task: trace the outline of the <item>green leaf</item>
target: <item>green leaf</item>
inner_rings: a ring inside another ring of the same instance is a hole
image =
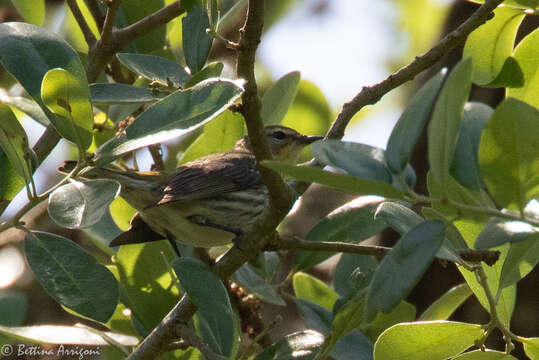
[[[226,151],[232,149],[234,145],[241,137],[245,135],[244,120],[240,114],[229,111],[225,111],[212,121],[206,124],[202,133],[186,150],[183,154],[180,163],[181,164],[191,161],[210,154]]]
[[[197,84],[202,81],[210,78],[219,77],[222,72],[224,67],[223,63],[219,62],[212,62],[207,65],[201,70],[193,74],[190,79],[184,85],[184,89],[189,88]]]
[[[110,345],[103,338],[93,331],[84,328],[72,326],[41,325],[39,326],[11,327],[0,326],[0,333],[17,339],[25,342],[43,344],[83,345],[92,346],[106,346]],[[105,332],[106,336],[125,346],[136,346],[139,341],[136,337],[109,332]]]
[[[9,204],[12,199],[18,194],[21,189],[25,184],[24,179],[17,174],[14,169],[3,150],[2,150],[0,146],[0,174],[3,174],[0,177],[0,214],[2,214],[5,209]]]
[[[517,63],[522,73],[524,80],[523,86],[516,88],[508,88],[506,92],[506,97],[508,98],[512,97],[518,99],[538,108],[539,106],[539,101],[536,95],[539,89],[539,78],[538,74],[539,64],[539,60],[537,56],[535,56],[539,50],[539,29],[536,29],[522,39],[514,50],[513,56]]]
[[[25,320],[27,314],[28,306],[28,296],[24,293],[19,291],[13,290],[0,290],[0,309],[3,309],[0,313],[0,325],[7,326],[14,326],[21,325]]]
[[[297,298],[310,301],[321,306],[327,310],[331,310],[338,297],[337,293],[327,285],[320,280],[315,278],[312,276],[301,272],[299,272],[293,275],[293,287]]]
[[[101,322],[105,322],[110,318],[116,307],[119,295],[118,284],[110,271],[104,266],[98,263],[95,258],[86,251],[68,239],[54,234],[42,232],[31,232],[25,236],[25,248],[26,258],[36,278],[51,297],[56,301],[82,315]]]
[[[254,358],[254,360],[312,360],[318,352],[324,340],[324,336],[316,331],[309,330],[302,331],[287,335],[263,351]]]
[[[234,280],[250,292],[262,300],[269,303],[280,306],[284,306],[287,304],[269,283],[261,276],[248,264],[244,264],[233,275]]]
[[[24,179],[26,183],[31,182],[33,170],[32,165],[32,153],[29,147],[28,138],[24,129],[11,110],[9,106],[0,103],[0,146],[10,162],[12,167],[18,175]]]
[[[341,255],[341,257],[336,267],[332,278],[333,280],[333,285],[338,294],[342,296],[346,296],[350,294],[353,289],[350,283],[350,275],[358,268],[363,273],[374,272],[374,269],[378,266],[378,262],[374,256],[357,254],[345,254],[347,253]]]
[[[153,105],[137,117],[133,123],[119,136],[108,141],[95,151],[95,161],[97,165],[103,165],[113,160],[124,153],[155,143],[165,141],[192,131],[210,121],[222,112],[240,96],[243,90],[238,84],[229,80],[208,80],[194,87],[184,90],[179,90],[166,97]]]
[[[293,102],[297,92],[300,79],[300,74],[298,71],[294,71],[287,74],[282,77],[269,88],[264,94],[262,101],[262,106],[261,115],[265,125],[276,125],[280,124]]]
[[[210,28],[208,13],[204,7],[202,0],[195,0],[195,3],[187,11],[187,15],[182,20],[182,37],[185,60],[192,73],[196,73],[202,69],[210,52],[213,41],[213,37],[205,31]]]
[[[49,197],[48,212],[52,219],[60,226],[73,229],[89,227],[97,223],[108,210],[109,206],[120,191],[120,185],[117,181],[105,179],[97,179],[95,180],[88,180],[81,182],[77,181],[73,181],[56,189]]]
[[[102,104],[106,105],[113,104],[138,104],[156,101],[164,97],[165,94],[146,88],[124,84],[118,83],[97,83],[89,85],[92,101],[95,104]]]
[[[81,84],[78,79],[64,69],[52,69],[47,72],[43,78],[41,92],[41,96],[44,103],[51,112],[58,116],[51,118],[51,121],[62,136],[78,144],[81,148],[86,149],[91,145],[91,132],[93,128],[93,113],[92,106],[90,102],[90,93],[87,84]],[[59,118],[63,119],[63,122],[55,120]]]
[[[387,227],[385,221],[376,221],[374,218],[374,213],[377,207],[384,199],[376,197],[362,197],[345,204],[334,210],[311,229],[305,239],[311,241],[318,242],[322,241],[333,242],[337,241],[351,243],[358,243],[380,232]],[[294,270],[297,271],[307,269],[320,263],[335,254],[334,252],[306,251],[296,251]]]
[[[475,340],[480,338],[483,334],[483,328],[479,325],[446,321],[434,321],[432,322],[421,322],[398,324],[388,329],[380,335],[374,346],[374,355],[376,360],[389,360],[393,359],[404,360],[422,360],[445,359],[457,355],[474,344]],[[414,342],[409,340],[414,338]]]
[[[144,0],[130,0],[126,1],[122,1],[116,23],[120,28],[132,24],[153,13],[163,8],[165,4],[163,0],[154,0],[150,1]],[[162,49],[165,44],[166,29],[165,26],[159,26],[148,33],[134,39],[135,47],[130,52],[150,53],[150,52]]]
[[[504,262],[500,277],[500,287],[505,288],[503,287],[511,286],[530,273],[539,262],[539,234],[535,234],[527,237],[527,239],[521,242],[515,243],[511,243],[510,247]]]
[[[410,231],[414,227],[420,224],[424,219],[412,210],[405,206],[396,202],[385,202],[376,209],[375,218],[383,221],[400,234],[403,235]],[[463,262],[462,260],[455,251],[454,247],[465,248],[467,245],[457,241],[461,239],[459,237],[451,236],[450,228],[446,226],[446,236],[442,245],[436,255],[436,257],[459,263]]]
[[[12,74],[39,105],[55,127],[63,136],[67,132],[69,141],[76,139],[75,134],[69,131],[73,127],[66,120],[52,113],[43,102],[41,96],[41,87],[44,76],[50,69],[59,68],[64,69],[74,76],[78,83],[78,87],[87,88],[86,72],[76,52],[61,38],[57,35],[42,28],[30,24],[13,22],[0,24],[0,52],[2,56],[0,60],[5,69]],[[87,136],[82,139],[91,143],[91,134],[81,130]]]
[[[393,173],[400,174],[406,167],[408,163],[415,144],[432,112],[433,108],[448,69],[442,69],[422,86],[414,95],[392,131],[386,147],[385,157],[388,167]]]
[[[521,10],[507,7],[498,7],[493,12],[495,17],[488,21],[483,25],[476,29],[467,37],[463,52],[463,58],[471,57],[473,61],[472,81],[477,84],[482,85],[486,85],[492,82],[501,71],[506,60],[512,53],[517,31],[525,15]]]
[[[385,255],[378,268],[370,285],[365,306],[365,317],[368,322],[374,320],[378,312],[389,313],[402,300],[407,296],[427,268],[442,244],[444,237],[444,224],[436,220],[428,220],[414,227],[401,238],[392,251]]]
[[[422,321],[441,320],[446,320],[472,293],[470,287],[465,283],[453,287],[449,290],[428,307],[418,319]]]
[[[483,187],[483,183],[479,169],[478,158],[478,149],[482,131],[494,111],[490,106],[481,103],[469,102],[465,104],[459,131],[458,139],[450,169],[450,174],[462,185],[472,189],[477,190]]]
[[[19,13],[23,16],[26,21],[30,23],[38,26],[42,25],[43,21],[45,17],[45,0],[11,0],[13,4]]]
[[[396,324],[406,322],[410,322],[415,320],[416,314],[416,307],[412,304],[405,301],[401,301],[389,314],[378,313],[374,321],[368,324],[366,329],[365,334],[370,340],[374,342],[378,338],[381,333],[390,327]]]
[[[232,359],[238,347],[238,325],[226,290],[220,279],[216,277],[206,265],[197,259],[184,257],[177,259],[173,262],[173,267],[180,281],[181,286],[189,296],[198,309],[198,314],[207,324],[212,335],[211,342],[208,337],[204,338],[212,349],[218,353]]]
[[[343,170],[350,175],[365,179],[385,182],[391,184],[392,182],[392,176],[384,161],[384,150],[374,147],[368,145],[331,139],[317,141],[311,146],[316,159],[326,165],[329,165]]]
[[[518,100],[510,98],[502,102],[497,108],[483,131],[479,147],[479,163],[482,175],[487,187],[494,198],[501,206],[513,209],[523,209],[530,200],[539,195],[539,148],[536,143],[539,136],[539,111],[535,108]]]
[[[485,349],[487,350],[477,350],[464,353],[458,356],[453,358],[453,360],[518,360],[516,358],[503,352],[496,351]]]
[[[1,102],[12,107],[22,112],[30,117],[44,126],[49,126],[50,122],[48,118],[43,111],[39,105],[34,101],[28,98],[20,96],[10,96],[7,94],[0,94]]]
[[[489,221],[483,230],[479,235],[474,245],[475,249],[487,249],[502,245],[508,242],[521,242],[526,240],[533,235],[537,234],[539,229],[533,227],[527,223],[518,221],[501,221],[494,219]]]
[[[179,290],[175,285],[175,281],[170,274],[170,266],[164,261],[171,263],[175,256],[172,248],[167,241],[158,241],[144,244],[135,244],[127,246],[121,246],[117,254],[116,265],[118,269],[119,280],[127,300],[121,299],[132,311],[134,317],[138,320],[146,335],[156,326],[177,302],[179,298]]]
[[[359,331],[355,330],[340,338],[336,339],[331,339],[331,342],[325,343],[326,350],[330,350],[330,355],[337,359],[356,359],[359,357],[362,359],[372,359],[372,344]],[[305,321],[307,327],[315,330],[329,337],[332,330],[332,316],[331,312],[318,305],[306,300],[296,299],[296,303],[301,314]]]
[[[129,69],[139,75],[149,80],[158,82],[166,86],[170,83],[175,87],[179,88],[189,80],[190,76],[183,67],[172,61],[162,57],[153,55],[130,53],[117,53],[116,56],[121,63]]]
[[[261,164],[271,169],[290,176],[301,181],[312,182],[338,189],[348,193],[370,195],[370,194],[384,197],[402,199],[403,195],[399,190],[388,184],[383,182],[360,179],[352,176],[334,173],[317,168],[290,165],[274,161],[262,161]]]
[[[458,63],[448,76],[446,81],[443,86],[433,112],[432,118],[429,124],[428,131],[428,150],[430,170],[437,182],[441,183],[444,194],[446,193],[450,167],[457,142],[459,128],[464,105],[468,97],[471,87],[471,82],[472,62],[469,58]]]
[[[521,342],[523,343],[524,351],[530,358],[532,360],[538,360],[539,358],[539,337],[535,337],[537,338],[522,338]]]

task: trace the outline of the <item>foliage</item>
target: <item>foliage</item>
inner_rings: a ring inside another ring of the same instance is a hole
[[[203,354],[206,358],[321,359],[331,356],[337,359],[405,359],[512,359],[513,341],[520,342],[530,359],[539,359],[538,339],[513,335],[509,324],[514,313],[517,284],[539,263],[539,156],[538,63],[539,29],[528,35],[515,47],[513,43],[526,9],[537,7],[535,1],[513,0],[494,11],[494,18],[468,35],[462,60],[449,72],[446,68],[433,75],[413,96],[395,126],[385,149],[334,139],[323,139],[311,147],[317,166],[297,166],[266,160],[261,164],[290,178],[317,183],[358,195],[376,195],[363,202],[356,199],[335,210],[313,228],[292,258],[275,251],[261,252],[255,260],[235,266],[233,280],[261,302],[283,307],[292,298],[308,329],[283,336],[265,348],[246,343],[241,331],[246,316],[232,299],[225,285],[203,261],[209,256],[183,245],[182,257],[177,259],[169,243],[163,241],[102,250],[111,259],[107,262],[61,235],[30,229],[20,218],[41,202],[48,201],[48,216],[64,229],[90,229],[109,215],[124,231],[134,210],[118,196],[119,183],[105,179],[84,180],[84,172],[112,163],[121,169],[136,150],[194,133],[183,149],[180,163],[230,149],[246,132],[238,100],[245,92],[243,80],[220,77],[224,65],[220,62],[207,63],[213,47],[222,42],[237,51],[239,46],[219,35],[221,21],[231,22],[229,16],[244,16],[234,8],[244,6],[246,1],[191,0],[176,6],[183,18],[134,36],[135,42],[101,60],[91,49],[107,40],[106,25],[129,31],[129,25],[156,15],[166,2],[109,2],[108,8],[75,10],[84,2],[67,1],[88,42],[89,55],[83,58],[60,36],[40,26],[45,16],[43,1],[17,1],[13,2],[27,22],[0,23],[0,63],[25,89],[24,97],[6,96],[0,108],[0,215],[17,192],[25,188],[30,202],[0,226],[0,233],[14,226],[25,231],[26,260],[45,291],[68,311],[110,330],[56,326],[48,332],[38,331],[53,325],[18,326],[27,307],[14,305],[20,293],[0,293],[0,305],[13,312],[0,322],[0,333],[8,338],[38,343],[111,346],[125,355],[150,334],[183,296],[198,309],[185,320],[185,344],[198,348],[164,352],[163,358],[197,359]],[[290,114],[305,114],[296,125],[299,131],[326,134],[330,126],[328,104],[319,90],[294,71],[277,80],[259,99],[263,123],[291,125]],[[39,164],[18,117],[17,110],[46,125],[77,147],[78,159],[59,183],[38,195],[33,174]],[[416,307],[404,300],[435,258],[455,263],[466,281],[442,296],[416,319]],[[415,193],[416,173],[410,164],[413,148],[426,127],[428,142],[428,196]],[[482,325],[449,321],[451,315],[472,293],[490,315],[489,323]],[[468,100],[471,86],[506,87],[506,98],[495,108]],[[340,257],[331,286],[305,272],[338,252],[348,253]],[[358,243],[390,227],[402,236],[391,250]],[[506,353],[465,351],[471,347],[483,347],[486,339],[497,327],[505,337]],[[464,255],[490,249],[500,251],[497,263],[488,265]],[[284,258],[293,261],[289,275],[281,284],[274,281]],[[115,14],[116,23],[103,25],[95,14],[99,9]],[[113,113],[134,116],[131,125],[120,124]],[[96,83],[89,70],[103,59]],[[167,161],[176,164],[176,152],[169,152]],[[271,243],[280,250],[287,249],[282,242]],[[309,121],[312,108],[321,110]],[[342,246],[341,251],[329,250],[328,246]],[[171,37],[180,30],[182,41]],[[295,295],[286,293],[290,283]],[[92,35],[97,25],[99,40]]]

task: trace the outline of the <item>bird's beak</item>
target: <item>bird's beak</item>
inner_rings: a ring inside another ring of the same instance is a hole
[[[311,144],[316,141],[321,140],[325,137],[322,136],[303,136],[303,138],[302,139],[305,144]]]

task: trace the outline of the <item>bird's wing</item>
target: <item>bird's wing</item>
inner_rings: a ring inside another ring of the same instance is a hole
[[[206,198],[221,194],[232,192],[263,184],[261,177],[256,169],[255,160],[253,156],[242,153],[227,153],[227,155],[219,154],[211,155],[189,163],[177,169],[163,189],[162,196],[155,205],[160,205],[174,201],[183,201]]]

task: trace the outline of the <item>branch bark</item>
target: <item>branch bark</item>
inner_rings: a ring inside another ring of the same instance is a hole
[[[343,105],[341,111],[332,126],[326,137],[339,139],[343,137],[346,127],[354,115],[367,105],[372,105],[376,103],[387,93],[406,82],[411,80],[416,76],[433,65],[445,55],[463,41],[470,33],[489,19],[493,10],[504,0],[486,0],[469,18],[456,29],[448,34],[426,53],[415,58],[411,63],[392,74],[381,82],[370,86],[366,86],[351,100]]]

